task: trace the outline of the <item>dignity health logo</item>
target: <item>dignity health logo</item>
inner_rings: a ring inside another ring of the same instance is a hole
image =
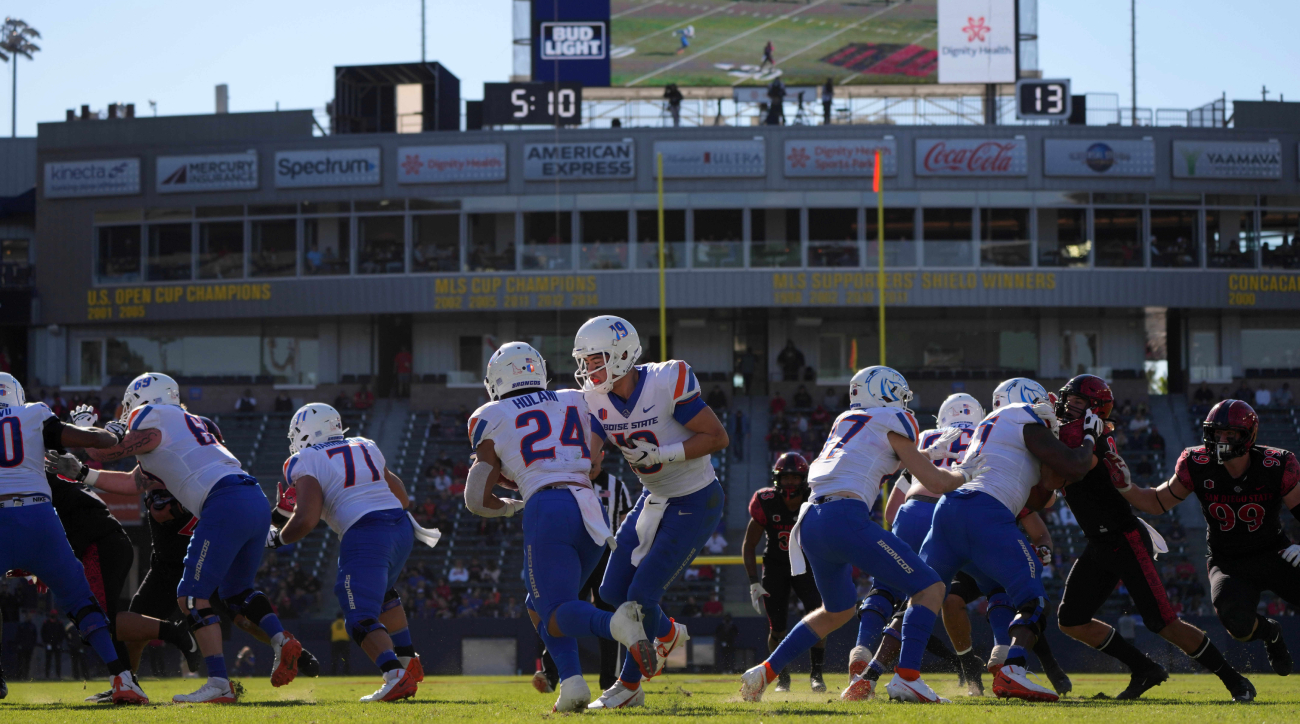
[[[981,16],[978,19],[973,17],[967,17],[968,24],[961,29],[967,34],[967,42],[986,42],[986,36],[993,29],[985,24],[985,18]]]

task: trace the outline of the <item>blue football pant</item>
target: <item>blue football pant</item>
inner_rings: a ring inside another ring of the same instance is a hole
[[[378,620],[386,592],[394,587],[403,570],[414,541],[414,532],[404,510],[392,509],[368,513],[348,528],[341,539],[335,593],[350,631],[360,622],[369,619]]]
[[[184,573],[177,590],[177,597],[208,598],[216,587],[222,600],[254,587],[255,577],[261,563],[271,520],[269,501],[256,483],[223,487],[210,493],[205,501],[190,541],[184,561]]]

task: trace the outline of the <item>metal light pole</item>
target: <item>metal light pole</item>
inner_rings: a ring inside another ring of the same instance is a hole
[[[23,21],[12,17],[7,17],[0,29],[0,60],[12,62],[12,84],[11,137],[16,137],[16,76],[18,55],[24,56],[31,60],[33,52],[39,51],[40,47],[29,41],[33,38],[41,38],[39,32]]]
[[[421,56],[422,62],[427,62],[426,55],[426,4],[427,0],[421,0]]]
[[[1138,126],[1137,111],[1136,63],[1136,0],[1131,0],[1131,115],[1131,126]]]

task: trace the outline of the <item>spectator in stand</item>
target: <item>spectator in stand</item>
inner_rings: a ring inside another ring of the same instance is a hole
[[[274,411],[278,413],[290,413],[296,410],[293,401],[286,392],[281,391],[274,400]]]
[[[753,379],[758,363],[758,357],[751,348],[747,348],[745,352],[741,357],[738,364],[738,369],[741,374],[743,381],[745,395],[753,394]]]
[[[709,407],[716,411],[726,410],[727,405],[727,400],[725,395],[720,386],[715,384],[707,396],[706,403]]]
[[[704,547],[710,555],[721,555],[726,551],[727,543],[720,530],[715,530],[714,532],[706,542]]]
[[[1135,442],[1145,437],[1150,426],[1150,422],[1146,415],[1146,410],[1140,407],[1130,421],[1128,426],[1128,430],[1130,434],[1131,442]]]
[[[1293,398],[1289,387],[1289,383],[1284,382],[1274,395],[1273,400],[1277,406],[1285,408],[1290,408],[1293,403]]]
[[[792,339],[788,339],[786,345],[777,356],[777,363],[781,367],[784,381],[795,381],[799,379],[806,362],[803,354],[795,345]]]
[[[436,517],[438,507],[436,502],[431,498],[426,498],[420,507],[420,511],[422,512],[426,522],[431,521]]]
[[[771,400],[769,404],[769,414],[773,417],[779,417],[783,415],[786,408],[786,402],[778,391]]]
[[[447,581],[452,584],[459,583],[467,583],[469,580],[469,572],[465,567],[463,561],[459,560],[454,561],[453,566],[448,575]]]
[[[334,401],[333,405],[337,411],[341,411],[346,410],[351,408],[351,398],[344,392],[340,390]]]
[[[408,347],[404,345],[394,357],[394,370],[397,382],[396,397],[409,397],[413,366],[413,357]]]
[[[767,439],[769,452],[774,454],[790,450],[788,438],[780,427],[775,427],[772,432],[767,435]]]
[[[510,595],[503,610],[503,617],[515,619],[520,618],[523,614],[523,607],[519,605],[515,597]]]
[[[1149,434],[1146,441],[1147,448],[1154,451],[1164,452],[1166,448],[1166,443],[1164,437],[1159,433],[1158,429],[1155,425],[1151,425]]]
[[[737,461],[743,461],[745,444],[749,427],[748,418],[742,411],[738,409],[733,413],[733,432],[730,446]]]
[[[235,410],[238,412],[253,412],[256,410],[257,402],[250,389],[245,389],[242,396],[236,401]]]
[[[800,414],[796,419],[795,425],[798,432],[805,437],[808,435],[810,428],[809,416]]]
[[[1237,399],[1249,402],[1249,401],[1254,399],[1254,393],[1250,388],[1245,379],[1243,378],[1237,388],[1232,395],[1232,399]]]
[[[450,496],[459,497],[463,495],[466,485],[466,478],[463,476],[459,477],[451,478],[451,483],[446,491]]]
[[[712,594],[709,600],[702,606],[702,614],[705,616],[718,616],[723,614],[723,604],[721,603],[717,594]]]
[[[1288,615],[1286,603],[1279,597],[1275,597],[1267,606],[1267,616],[1275,618]]]
[[[792,409],[797,410],[810,410],[812,407],[812,398],[805,385],[800,384],[792,399]]]
[[[838,399],[835,388],[827,387],[821,403],[821,407],[828,411],[836,409],[838,405]]]
[[[482,581],[482,576],[483,566],[477,558],[472,558],[468,569],[469,581],[478,582]]]
[[[831,422],[832,417],[826,406],[822,405],[818,405],[814,410],[811,416],[810,421],[814,428],[823,428]]]
[[[501,572],[500,563],[493,561],[488,564],[483,570],[480,579],[486,583],[498,583],[500,578]]]
[[[1195,391],[1193,399],[1196,404],[1208,407],[1214,404],[1216,396],[1209,386],[1203,381],[1198,389]]]
[[[723,614],[722,620],[715,630],[715,660],[718,673],[725,674],[735,673],[735,652],[739,631],[730,614]]]
[[[353,397],[352,407],[357,410],[367,410],[373,407],[375,398],[374,393],[369,390],[368,385],[362,384]]]
[[[1139,477],[1152,475],[1154,472],[1154,468],[1149,459],[1144,456],[1137,463],[1133,468],[1133,473]]]
[[[1272,394],[1265,384],[1261,383],[1254,394],[1254,404],[1257,409],[1267,408],[1271,406],[1272,402]]]
[[[797,431],[790,433],[789,440],[789,449],[795,451],[802,453],[803,449],[803,438]]]
[[[701,611],[694,596],[689,596],[686,602],[683,606],[679,615],[682,619],[701,616]]]

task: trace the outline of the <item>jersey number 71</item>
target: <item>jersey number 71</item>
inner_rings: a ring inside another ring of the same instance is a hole
[[[366,448],[362,445],[356,446],[350,444],[332,448],[327,451],[328,457],[332,458],[338,455],[342,455],[344,460],[345,476],[344,488],[349,488],[355,485],[358,473],[353,452],[354,447],[359,448],[366,464],[372,476],[371,482],[376,482],[380,480],[380,474]]]

